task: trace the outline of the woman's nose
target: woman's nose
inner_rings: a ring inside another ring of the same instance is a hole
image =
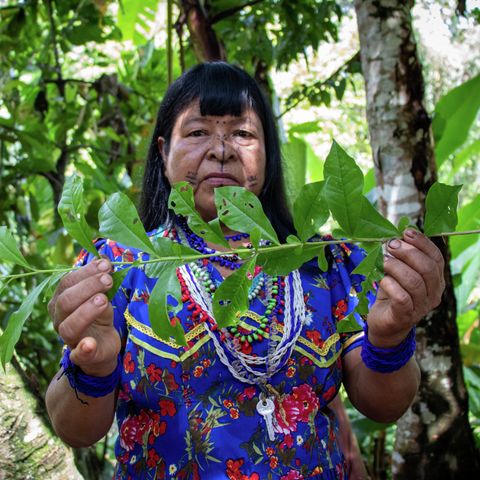
[[[236,153],[236,149],[228,135],[224,134],[216,134],[211,137],[211,141],[209,147],[207,158],[211,160],[216,160],[222,162],[230,161],[235,159]]]

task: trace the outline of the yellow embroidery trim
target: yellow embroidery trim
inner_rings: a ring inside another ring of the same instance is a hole
[[[167,341],[155,334],[151,328],[141,323],[133,317],[133,316],[127,309],[124,314],[127,321],[127,324],[132,326],[141,332],[152,338],[173,348],[179,349],[183,347],[172,341]],[[185,336],[187,342],[192,340],[199,335],[205,331],[205,326],[202,324],[198,324],[195,328],[188,332]]]
[[[319,347],[312,342],[305,338],[300,336],[297,341],[303,344],[315,352],[319,355],[323,357],[327,355],[332,347],[340,340],[340,335],[336,333],[327,338],[322,347]],[[237,318],[246,317],[251,319],[256,322],[260,323],[260,316],[256,313],[251,311],[246,311],[243,315],[237,314]],[[240,325],[246,328],[251,328],[251,326],[245,323],[240,320]],[[283,334],[283,326],[278,325],[278,330]],[[268,334],[266,336],[268,339]]]
[[[297,351],[308,358],[315,363],[318,367],[323,368],[328,367],[334,363],[338,358],[340,356],[341,350],[340,350],[327,360],[319,359],[315,357],[302,348],[297,345],[296,344],[295,349]]]
[[[345,342],[342,347],[342,349],[345,349],[359,338],[363,337],[364,336],[364,332],[363,331],[354,335],[347,340]]]
[[[192,355],[200,348],[211,339],[207,335],[200,340],[190,349],[179,356],[172,353],[166,352],[155,347],[139,339],[132,334],[130,334],[129,337],[134,343],[142,347],[146,350],[159,356],[163,358],[167,358],[179,362],[183,362]]]

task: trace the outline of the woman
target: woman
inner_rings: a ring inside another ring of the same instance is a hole
[[[257,268],[250,293],[250,308],[237,328],[217,330],[211,310],[211,294],[239,264],[236,258],[221,256],[176,270],[182,290],[183,309],[177,314],[187,335],[188,348],[160,340],[151,330],[148,319],[148,294],[156,283],[140,269],[131,269],[111,303],[104,294],[112,287],[111,261],[149,256],[105,239],[96,244],[104,259],[96,260],[84,254],[79,263],[86,266],[64,277],[49,306],[57,330],[66,344],[60,375],[54,378],[47,393],[47,408],[56,432],[70,445],[79,447],[93,444],[108,432],[116,412],[120,434],[115,447],[117,462],[115,478],[149,479],[154,478],[259,479],[346,478],[344,460],[336,441],[336,419],[328,405],[336,395],[342,380],[355,407],[371,418],[383,422],[395,421],[409,407],[419,384],[419,369],[413,357],[415,324],[439,302],[443,287],[443,259],[437,248],[421,233],[406,231],[402,239],[389,242],[385,271],[363,332],[338,336],[335,324],[353,309],[361,277],[350,273],[364,255],[356,246],[332,246],[328,272],[320,272],[314,260],[286,277],[269,277]],[[170,87],[160,108],[146,166],[141,211],[142,219],[151,236],[164,235],[209,254],[215,247],[192,234],[185,222],[167,210],[170,185],[186,179],[193,187],[196,207],[206,222],[215,217],[214,188],[224,185],[238,185],[254,191],[282,241],[292,232],[292,223],[286,205],[282,182],[280,152],[273,116],[254,81],[241,69],[222,63],[201,64],[185,74]],[[223,228],[231,247],[248,244],[248,236]]]

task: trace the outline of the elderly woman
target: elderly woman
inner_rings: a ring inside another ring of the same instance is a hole
[[[168,210],[167,201],[171,184],[187,180],[193,188],[196,207],[206,222],[216,217],[214,191],[217,186],[232,185],[245,187],[258,196],[280,239],[294,232],[285,199],[279,145],[273,115],[253,79],[240,69],[222,62],[196,66],[171,85],[160,107],[145,169],[141,210],[142,220],[151,237],[165,236],[206,253],[220,252],[214,257],[176,269],[184,303],[178,316],[186,333],[187,347],[164,341],[152,331],[148,316],[148,297],[157,280],[148,277],[140,267],[131,269],[110,303],[105,294],[112,286],[111,261],[149,257],[145,253],[103,238],[97,244],[102,260],[82,253],[79,264],[84,266],[64,277],[49,306],[56,328],[66,345],[60,373],[53,379],[47,394],[47,408],[56,432],[70,445],[79,447],[93,444],[107,433],[116,414],[119,433],[115,448],[117,460],[115,479],[193,478],[215,479],[346,479],[345,462],[336,437],[338,421],[329,406],[343,382],[353,405],[367,416],[381,422],[393,422],[409,407],[419,385],[419,370],[414,358],[414,325],[439,302],[443,287],[443,259],[437,248],[423,235],[408,229],[402,238],[389,242],[384,277],[379,285],[363,331],[346,335],[337,334],[336,323],[353,310],[361,278],[350,273],[363,258],[363,252],[352,245],[335,246],[330,249],[328,271],[322,272],[313,260],[285,277],[270,277],[257,267],[251,288],[249,309],[236,326],[218,330],[211,312],[211,297],[218,285],[240,265],[240,260],[220,254],[222,248],[204,241],[191,231],[186,222]],[[248,244],[248,235],[223,227],[225,236],[232,247]]]

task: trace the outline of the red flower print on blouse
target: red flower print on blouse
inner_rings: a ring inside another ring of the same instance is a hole
[[[255,395],[256,397],[256,388],[253,386],[248,386],[250,387],[245,387],[243,391],[239,394],[237,396],[237,401],[240,403],[244,402],[247,399],[251,400]]]
[[[304,476],[299,473],[299,472],[295,470],[291,470],[286,474],[288,475],[284,475],[279,479],[282,480],[304,480]]]
[[[315,330],[307,330],[306,333],[307,338],[313,343],[317,346],[321,348],[323,346],[324,342],[321,337],[321,335],[319,331]]]
[[[118,246],[116,242],[111,241],[107,241],[107,246],[111,248],[113,256],[116,257],[121,257],[125,249]]]
[[[152,447],[150,450],[148,450],[147,466],[150,468],[155,468],[159,462],[160,461],[160,457]]]
[[[132,262],[135,260],[134,255],[130,250],[125,250],[122,255],[122,261],[125,262]]]
[[[322,398],[326,400],[327,402],[331,400],[335,395],[336,391],[336,388],[333,384],[327,391],[322,394]]]
[[[226,475],[229,480],[259,480],[259,476],[255,472],[248,476],[244,474],[240,470],[244,463],[244,459],[242,458],[236,460],[230,459],[227,460],[226,469]]]
[[[173,375],[165,369],[163,372],[163,380],[166,387],[169,391],[176,391],[179,387],[179,386],[175,379]]]
[[[146,412],[142,410],[139,415],[126,418],[123,422],[120,429],[120,444],[125,450],[132,451],[136,443],[143,444],[143,436],[150,428],[150,418]]]
[[[176,407],[174,402],[170,400],[161,400],[159,401],[160,411],[160,415],[165,416],[174,416],[176,413]]]
[[[125,373],[133,373],[135,369],[135,364],[132,358],[132,355],[130,351],[125,354],[123,361],[123,365]]]
[[[284,440],[282,441],[280,445],[280,449],[283,450],[286,448],[292,448],[294,442],[293,441],[293,437],[289,434],[284,436]]]
[[[293,388],[291,395],[295,400],[297,402],[299,411],[298,420],[304,422],[308,422],[310,415],[313,411],[315,414],[319,407],[319,401],[317,396],[309,384],[305,384]]]
[[[155,383],[161,380],[162,373],[162,369],[158,367],[154,366],[156,365],[152,363],[146,368],[146,371],[149,377],[149,379],[151,383]]]
[[[342,299],[337,302],[337,303],[335,307],[333,307],[333,311],[334,317],[338,319],[338,320],[342,320],[345,316],[345,312],[347,311],[347,305],[346,300]]]
[[[276,422],[275,431],[286,434],[296,431],[297,427],[297,419],[299,415],[299,409],[298,402],[291,395],[287,395],[282,398],[280,402],[275,397],[275,414]]]

